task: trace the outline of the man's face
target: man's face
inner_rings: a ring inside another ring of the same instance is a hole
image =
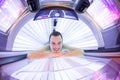
[[[52,51],[53,52],[57,53],[61,50],[62,46],[62,40],[61,36],[51,36],[50,41],[50,47]]]

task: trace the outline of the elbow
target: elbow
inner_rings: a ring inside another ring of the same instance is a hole
[[[27,54],[27,58],[29,59],[32,59],[32,54]]]
[[[84,55],[84,50],[80,50],[76,53],[79,53],[76,55],[80,56]]]
[[[85,51],[84,53],[84,50],[81,50],[80,54],[81,52],[81,55],[84,55]]]
[[[30,58],[30,54],[27,54],[27,58],[29,59]]]

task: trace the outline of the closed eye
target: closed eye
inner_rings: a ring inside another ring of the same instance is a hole
[[[57,43],[60,45],[61,43],[62,42]]]
[[[56,43],[52,42],[53,45],[56,45],[54,44]]]

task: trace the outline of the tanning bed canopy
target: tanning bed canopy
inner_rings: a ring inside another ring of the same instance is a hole
[[[78,1],[69,0],[65,1],[67,0],[27,0],[29,10],[32,12],[37,12],[34,18],[34,20],[37,20],[49,18],[64,18],[78,20],[78,16],[77,13],[82,13],[86,11],[86,10],[90,5],[90,1],[88,0],[76,0]],[[75,3],[76,1],[76,5]]]
[[[64,18],[71,19],[78,20],[78,16],[76,12],[71,8],[62,6],[48,6],[46,7],[45,7],[39,10],[36,14],[34,18],[34,20],[38,20],[50,18]]]

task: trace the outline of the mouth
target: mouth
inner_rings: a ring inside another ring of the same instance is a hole
[[[59,49],[54,49],[54,52],[59,52]]]

